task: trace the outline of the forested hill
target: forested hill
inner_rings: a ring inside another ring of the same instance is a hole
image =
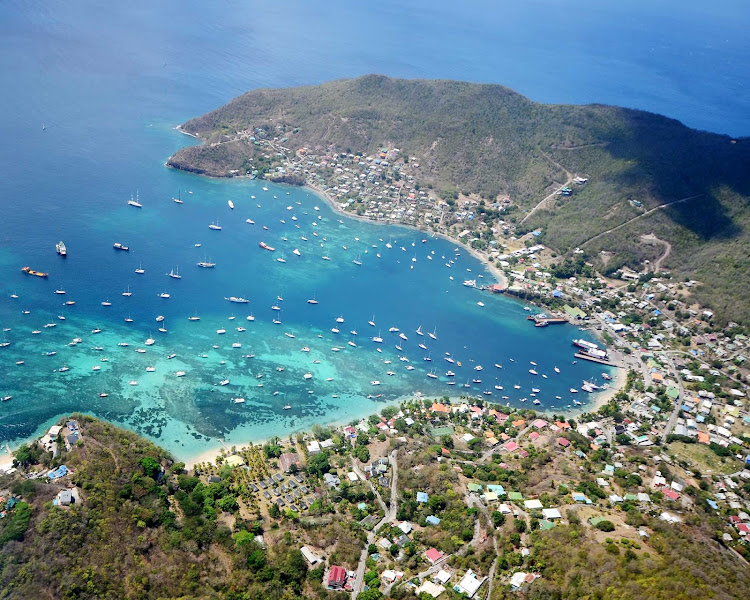
[[[711,292],[711,304],[718,310],[741,307],[737,318],[750,318],[750,308],[741,298],[750,284],[750,269],[745,268],[750,245],[747,229],[750,224],[750,140],[692,130],[677,121],[646,112],[604,105],[548,105],[533,102],[503,86],[447,81],[402,80],[372,75],[306,87],[254,90],[205,115],[187,122],[182,128],[207,142],[183,149],[169,160],[171,166],[209,175],[244,174],[253,155],[253,144],[237,132],[262,128],[292,150],[305,146],[317,155],[332,151],[371,153],[383,146],[396,147],[419,160],[419,182],[444,199],[458,192],[478,194],[491,201],[508,195],[519,211],[509,219],[520,222],[526,212],[575,175],[589,178],[589,184],[576,190],[572,196],[553,201],[524,221],[521,232],[541,228],[541,241],[563,253],[583,244],[594,261],[603,249],[616,255],[609,267],[627,263],[636,268],[661,253],[640,242],[640,235],[653,232],[673,245],[664,265],[681,276],[694,277],[705,283],[703,294]]]

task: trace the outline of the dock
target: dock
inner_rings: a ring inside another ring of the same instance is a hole
[[[573,355],[577,358],[594,362],[608,366],[618,367],[620,366],[607,360],[591,356],[587,354],[577,352]]]

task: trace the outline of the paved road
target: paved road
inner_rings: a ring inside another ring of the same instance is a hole
[[[368,546],[375,543],[377,536],[377,531],[385,524],[395,520],[398,508],[397,490],[398,478],[397,451],[394,449],[389,456],[392,469],[390,507],[388,509],[377,491],[369,480],[367,481],[371,488],[374,492],[379,503],[385,512],[384,516],[375,526],[372,531],[368,533],[365,546],[362,551],[356,572],[352,595],[352,600],[355,600],[357,596],[362,590],[364,583],[364,577],[366,565],[366,561],[368,557]],[[352,462],[355,472],[364,479],[364,475],[359,470],[354,460]]]
[[[677,382],[679,391],[679,396],[675,402],[675,406],[665,427],[662,436],[662,442],[666,441],[667,436],[671,433],[675,426],[682,404],[682,399],[684,395],[684,390],[681,377],[675,366],[672,357],[666,352],[661,354],[666,358],[669,365],[672,376]]]

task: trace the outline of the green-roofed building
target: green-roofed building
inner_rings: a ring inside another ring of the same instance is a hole
[[[598,517],[593,517],[589,519],[589,523],[593,526],[596,527],[600,522],[607,520],[600,516],[596,516]]]
[[[638,499],[637,495],[632,493],[629,493],[625,495],[624,498],[626,501],[638,501]]]
[[[540,520],[539,523],[540,530],[545,531],[551,529],[555,527],[555,523],[545,520]]]
[[[523,501],[523,496],[521,493],[517,492],[509,492],[508,495],[509,500],[514,501]]]
[[[678,388],[674,386],[670,386],[666,391],[666,395],[672,399],[675,400],[679,397],[679,392]]]
[[[469,492],[481,492],[483,486],[475,483],[470,483],[469,485],[468,483],[468,488]]]
[[[564,312],[572,318],[578,319],[582,319],[587,315],[584,311],[577,307],[572,307],[566,304],[563,308]]]

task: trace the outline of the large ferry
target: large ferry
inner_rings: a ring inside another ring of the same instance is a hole
[[[260,247],[267,250],[272,251],[272,253],[276,249],[272,247],[265,243],[266,242],[261,241],[259,244]]]
[[[65,245],[63,241],[59,241],[56,245],[56,250],[58,255],[65,257],[67,254],[67,250]]]
[[[246,299],[241,297],[237,297],[231,296],[233,297],[225,297],[225,300],[227,300],[234,303],[249,303],[249,300]]]
[[[585,350],[595,350],[599,348],[597,344],[588,341],[583,339],[574,339],[572,342],[574,346],[581,348]]]
[[[32,275],[45,278],[48,277],[48,273],[44,272],[40,272],[33,270],[29,267],[25,265],[22,269],[22,271],[30,275]]]

